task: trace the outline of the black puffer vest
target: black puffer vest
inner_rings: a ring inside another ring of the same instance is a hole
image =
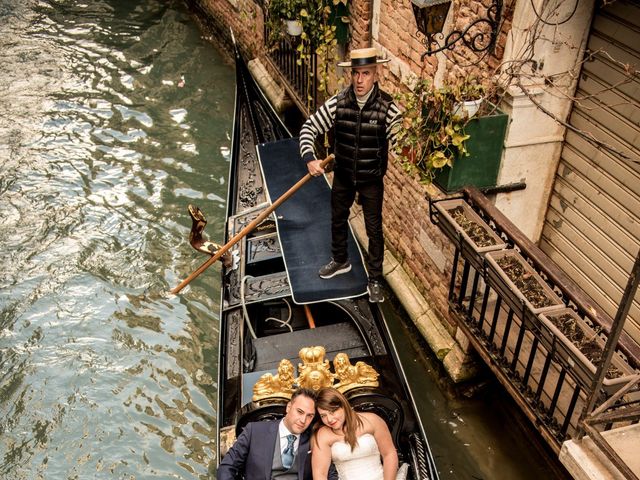
[[[381,91],[376,83],[370,96],[362,110],[359,109],[354,92],[351,86],[340,92],[337,97],[337,107],[335,117],[335,168],[336,174],[343,175],[352,180],[354,184],[362,183],[380,178],[386,173],[388,158],[388,143],[386,135],[386,118],[388,110],[392,102],[392,97],[386,93]]]

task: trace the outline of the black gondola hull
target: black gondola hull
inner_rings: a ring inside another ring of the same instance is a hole
[[[223,268],[222,296],[220,322],[218,403],[218,446],[220,459],[247,422],[276,418],[283,415],[287,397],[262,398],[254,397],[254,385],[267,374],[275,375],[279,364],[283,359],[302,367],[301,348],[323,346],[323,359],[335,362],[336,355],[343,352],[353,364],[363,363],[378,372],[378,386],[364,385],[344,392],[356,409],[375,412],[387,421],[401,460],[410,464],[409,479],[437,479],[437,473],[423,428],[419,420],[410,390],[383,315],[376,304],[369,303],[366,295],[359,295],[363,289],[336,299],[304,305],[296,301],[280,246],[275,217],[270,217],[232,249],[239,261],[232,268]],[[237,88],[228,198],[226,239],[230,238],[268,207],[269,199],[260,169],[256,146],[288,139],[290,135],[255,83],[240,55],[236,53]],[[284,155],[281,161],[283,170],[293,169],[293,162],[300,162],[299,157]]]

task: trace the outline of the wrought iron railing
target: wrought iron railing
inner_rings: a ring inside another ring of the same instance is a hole
[[[268,49],[268,58],[276,69],[286,90],[301,111],[307,116],[314,112],[318,105],[319,97],[318,93],[317,56],[308,43],[303,45],[302,52],[297,51],[301,42],[300,37],[284,35],[276,40],[275,44]],[[265,18],[265,26],[264,39],[270,39],[278,36],[271,30],[268,20]]]
[[[640,374],[638,374],[622,388],[598,407],[594,408],[597,400],[593,390],[587,402],[587,406],[584,410],[580,425],[582,431],[577,432],[580,439],[583,433],[588,435],[591,439],[628,480],[638,480],[637,470],[634,472],[621,455],[605,437],[599,428],[603,426],[605,431],[640,423],[640,398],[636,395],[628,399],[627,393],[637,389],[640,382]],[[608,346],[616,344],[624,327],[624,320],[627,316],[640,282],[640,251],[637,256],[616,314],[611,331],[608,338],[603,358],[606,366],[613,355]],[[593,383],[594,390],[602,384],[605,375],[604,366],[600,366]],[[633,434],[638,431],[637,427],[631,427],[635,431],[630,433],[628,428],[625,429],[624,434]],[[619,432],[613,432],[616,436]]]
[[[464,246],[461,235],[459,240],[454,240],[454,254],[449,286],[449,306],[458,323],[478,353],[553,449],[558,453],[563,441],[580,436],[583,426],[579,421],[585,416],[588,400],[592,394],[591,385],[580,376],[573,361],[563,354],[557,339],[550,339],[537,322],[531,320],[493,284],[488,272],[487,262],[478,261],[479,256]],[[477,190],[468,187],[461,196],[505,243],[506,247],[515,249],[561,299],[562,303],[558,308],[568,307],[589,324],[602,329],[601,335],[606,335],[611,328],[612,319],[605,313],[535,245],[529,240]],[[639,366],[640,353],[637,345],[627,334],[621,334],[615,354],[627,363],[631,372]],[[615,404],[639,402],[638,386],[626,390],[624,395],[615,399]],[[435,202],[430,200],[430,216],[434,224],[442,223],[443,217]],[[616,393],[611,389],[602,388],[596,393],[599,405]],[[611,429],[611,424],[599,423],[598,429]],[[635,417],[626,422],[638,421]],[[623,383],[615,388],[625,388]]]
[[[637,389],[640,382],[640,373],[623,388],[592,412],[588,414],[581,425],[584,431],[606,456],[609,460],[613,462],[627,480],[639,480],[637,476],[602,434],[602,430],[609,431],[616,428],[625,427],[631,424],[637,424],[640,420],[640,401],[636,398],[622,400],[628,392]]]

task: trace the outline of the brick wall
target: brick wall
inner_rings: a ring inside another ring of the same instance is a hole
[[[383,223],[387,248],[401,264],[422,295],[429,300],[439,317],[446,320],[450,333],[454,334],[456,329],[450,328],[453,322],[449,315],[447,302],[449,274],[452,268],[453,249],[449,241],[429,219],[429,207],[426,195],[434,193],[435,187],[427,188],[408,176],[398,165],[392,162],[385,179],[385,200],[383,210]]]
[[[362,48],[369,47],[371,38],[370,31],[372,11],[371,7],[372,7],[370,0],[351,0],[350,7],[351,40],[350,45],[351,48]]]
[[[437,187],[421,185],[418,180],[407,175],[397,163],[391,162],[385,182],[384,227],[387,247],[401,264],[418,289],[430,303],[453,337],[457,328],[448,311],[447,298],[450,272],[452,268],[453,248],[448,239],[430,222],[427,198],[440,195]],[[460,44],[444,55],[422,57],[425,48],[421,41],[422,35],[418,35],[410,0],[380,0],[378,27],[372,43],[387,51],[389,55],[418,77],[436,79],[472,75],[488,78],[495,74],[503,54],[507,34],[510,30],[514,1],[506,0],[503,12],[503,22],[494,53],[487,56],[475,66],[479,56]],[[445,30],[461,29],[480,16],[485,16],[490,0],[479,2],[472,0],[461,0],[452,4],[449,20],[454,19],[452,24],[445,24]],[[407,75],[400,73],[402,69],[386,68],[381,71],[380,81],[383,88],[391,93],[408,91]],[[367,44],[358,35],[366,19],[360,19],[357,23],[359,27],[353,29],[353,45]],[[373,11],[374,17],[379,12]]]
[[[406,174],[396,163],[391,162],[385,185],[384,225],[387,247],[401,263],[418,289],[430,302],[451,334],[455,334],[456,327],[448,313],[447,297],[450,272],[452,268],[453,248],[448,239],[430,222],[427,197],[441,195],[435,186],[426,187]],[[476,65],[468,66],[478,61],[478,54],[459,44],[445,55],[421,57],[426,48],[420,41],[423,37],[418,33],[410,1],[380,0],[378,36],[375,42],[400,62],[404,63],[412,73],[419,77],[434,79],[439,68],[441,77],[446,78],[469,75],[487,78],[494,74],[502,58],[507,33],[510,29],[512,13],[512,1],[505,2],[503,27],[498,37],[495,52]],[[484,8],[478,1],[462,0],[452,4],[449,19],[455,19],[453,25],[448,24],[444,27],[462,29],[475,19],[486,14],[486,7],[492,2],[483,0]],[[381,84],[384,89],[392,93],[408,90],[406,79],[395,70],[390,68],[381,72]],[[359,39],[354,38],[354,42],[360,44]]]

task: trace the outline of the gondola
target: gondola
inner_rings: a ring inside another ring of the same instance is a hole
[[[401,461],[409,464],[408,478],[423,480],[438,479],[436,467],[394,344],[378,306],[369,302],[366,293],[366,274],[361,262],[355,262],[353,276],[322,284],[330,287],[319,295],[315,285],[317,265],[306,265],[307,254],[289,250],[301,229],[296,223],[297,208],[306,201],[328,199],[328,185],[321,177],[312,180],[280,208],[232,248],[222,267],[218,392],[218,462],[247,423],[281,417],[292,389],[299,385],[314,388],[330,384],[342,391],[357,410],[375,412],[387,421]],[[305,174],[306,168],[297,152],[298,145],[257,85],[236,47],[236,72],[237,80],[227,207],[226,240],[234,236],[268,207],[281,188],[268,183],[275,177],[282,185]],[[194,219],[198,248],[202,252],[202,219]]]

